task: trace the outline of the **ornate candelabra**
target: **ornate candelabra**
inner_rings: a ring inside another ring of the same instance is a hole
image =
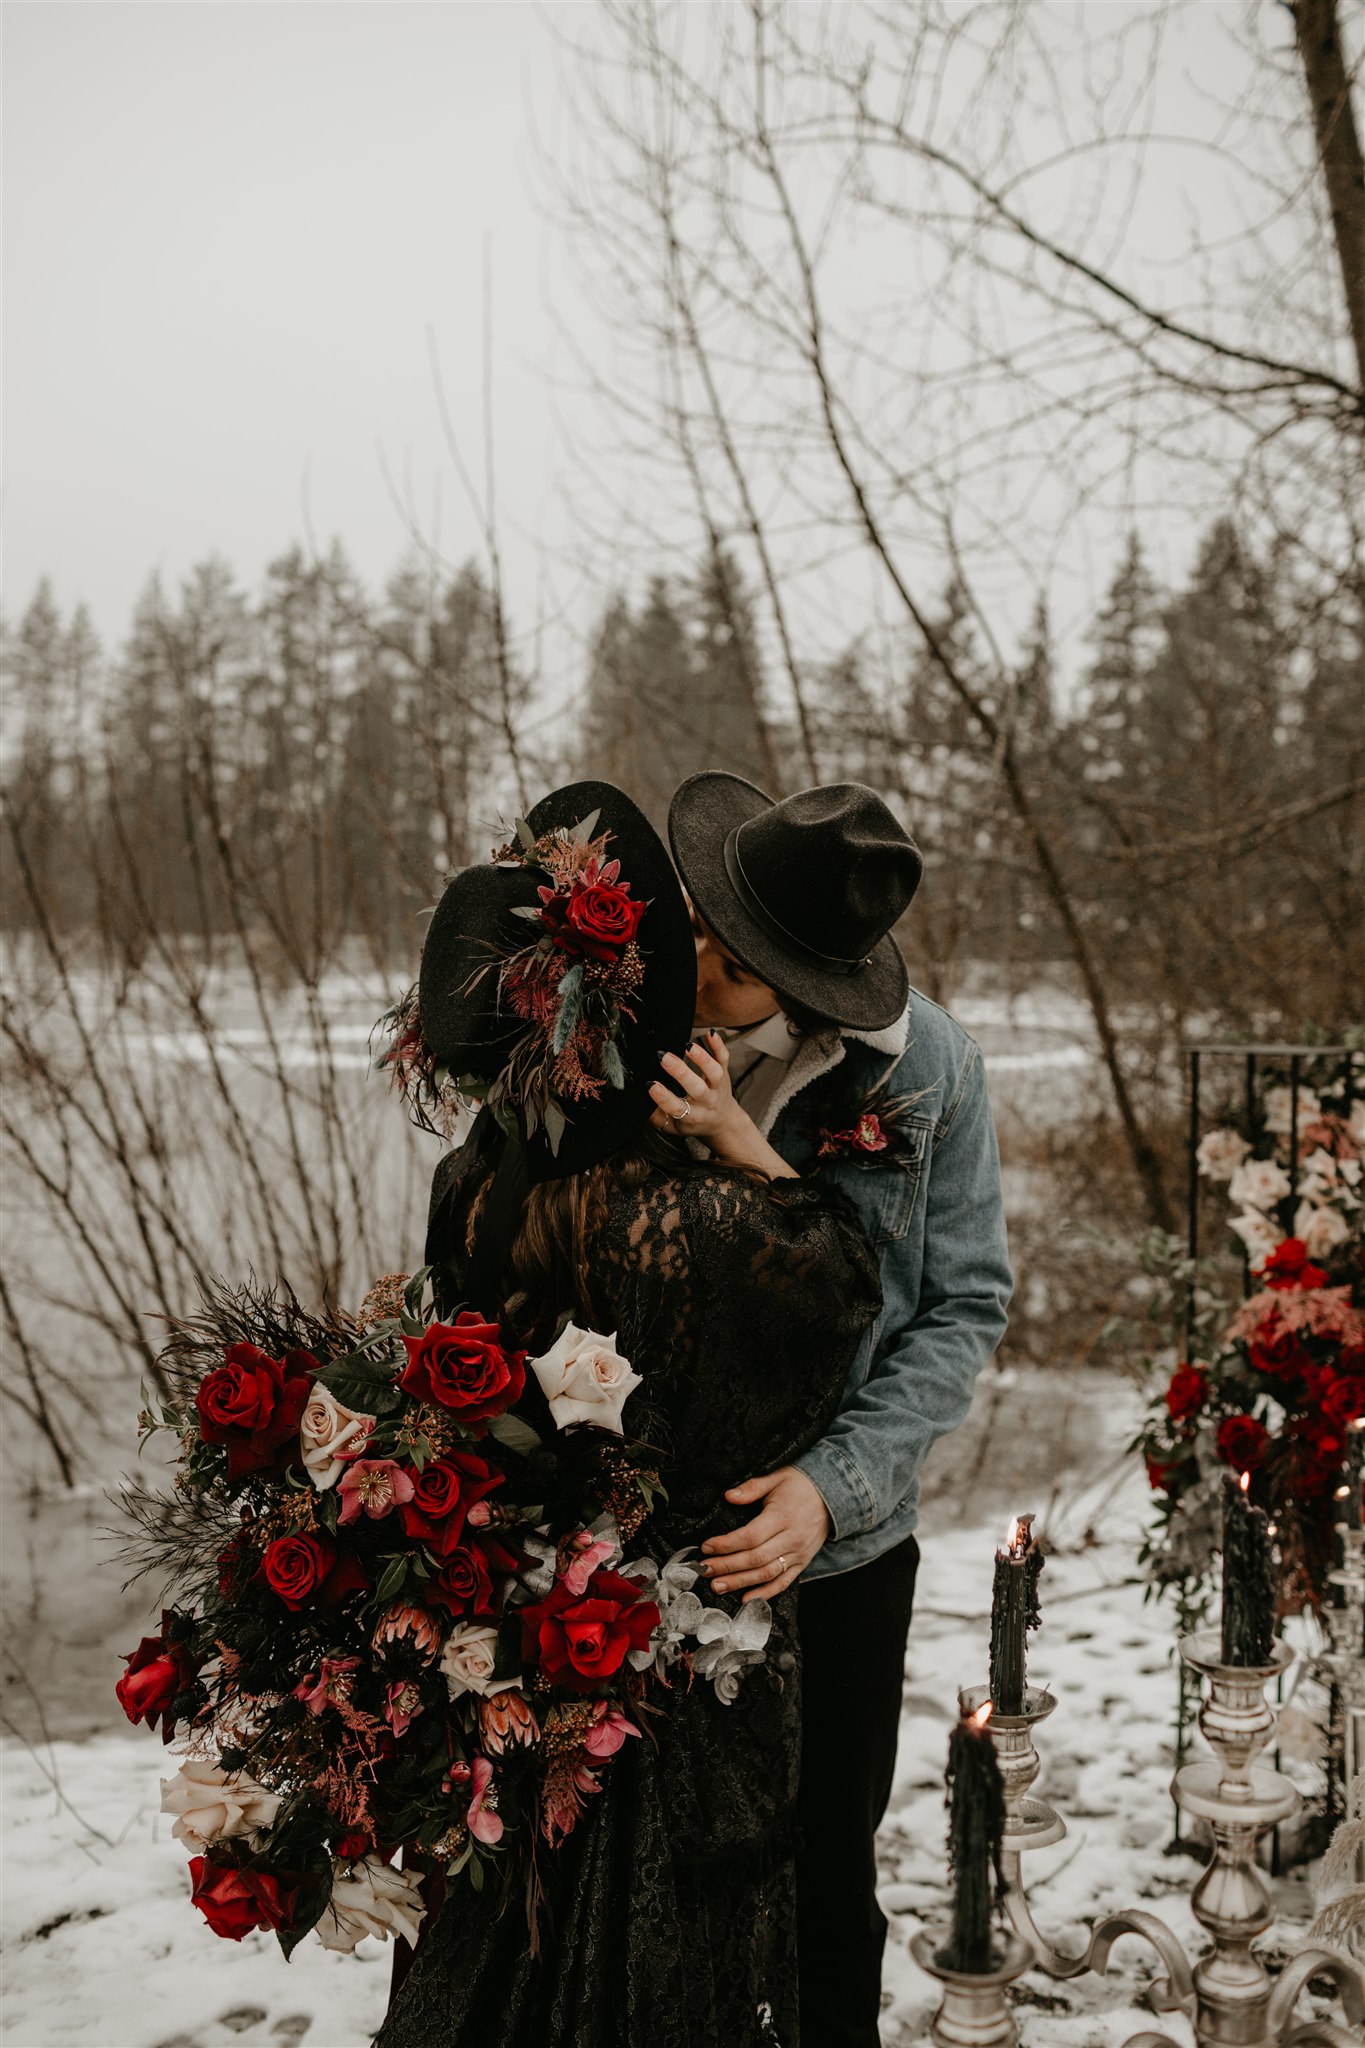
[[[1255,1861],[1258,1840],[1296,1811],[1301,1798],[1289,1779],[1256,1761],[1275,1731],[1277,1716],[1265,1698],[1266,1682],[1289,1669],[1294,1653],[1278,1644],[1266,1665],[1225,1666],[1218,1630],[1184,1637],[1179,1653],[1208,1683],[1198,1723],[1212,1755],[1186,1764],[1174,1777],[1173,1797],[1184,1812],[1207,1823],[1213,1838],[1213,1856],[1195,1883],[1190,1904],[1211,1945],[1193,1962],[1172,1930],[1155,1915],[1135,1908],[1096,1921],[1083,1951],[1067,1955],[1048,1942],[1035,1924],[1021,1870],[1024,1853],[1063,1840],[1066,1824],[1053,1808],[1030,1793],[1041,1766],[1032,1735],[1057,1704],[1048,1691],[1026,1688],[1020,1714],[992,1716],[989,1724],[1005,1789],[1004,1869],[1009,1885],[1006,1907],[1014,1936],[1009,1955],[994,1974],[956,1983],[934,1963],[929,1936],[917,1936],[911,1948],[918,1963],[944,1984],[944,2001],[934,2024],[933,2040],[944,2048],[1010,2048],[1017,2038],[1009,2008],[1009,1985],[1030,1965],[1059,1980],[1105,1971],[1117,1940],[1132,1933],[1150,1944],[1164,1968],[1146,1994],[1158,2013],[1181,2013],[1191,2022],[1198,2048],[1361,2048],[1365,2011],[1365,1971],[1341,1953],[1321,1948],[1301,1950],[1274,1981],[1252,1945],[1274,1921],[1272,1894]],[[1341,1632],[1344,1656],[1354,1644],[1351,1678],[1358,1698],[1365,1676],[1359,1649],[1365,1608],[1365,1557],[1356,1543],[1338,1582],[1348,1587]],[[1311,1978],[1333,1983],[1347,2024],[1296,2017],[1298,1999]],[[1124,2048],[1180,2048],[1169,2034],[1146,2030],[1130,2038]],[[989,1690],[979,1686],[960,1695],[964,1713],[979,1709]]]
[[[1341,1722],[1343,1781],[1348,1789],[1358,1773],[1365,1769],[1365,1528],[1338,1524],[1344,1552],[1342,1567],[1329,1574],[1329,1584],[1341,1590],[1341,1604],[1324,1609],[1331,1648],[1317,1655],[1316,1665],[1331,1681]],[[1365,1884],[1365,1850],[1358,1855],[1356,1880]]]

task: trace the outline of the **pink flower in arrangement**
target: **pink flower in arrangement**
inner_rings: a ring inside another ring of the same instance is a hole
[[[624,1744],[628,1737],[640,1735],[640,1731],[619,1707],[600,1700],[596,1707],[596,1721],[585,1738],[584,1747],[588,1755],[596,1759],[605,1759],[615,1754]]]
[[[493,1767],[486,1757],[474,1756],[471,1766],[472,1798],[468,1809],[467,1820],[471,1834],[478,1840],[492,1846],[500,1840],[503,1832],[503,1823],[496,1813],[486,1808],[485,1803],[493,1778]]]
[[[420,1688],[412,1680],[397,1680],[390,1684],[387,1690],[384,1715],[396,1738],[401,1738],[406,1734],[414,1717],[422,1710]]]
[[[351,1464],[339,1483],[338,1493],[343,1503],[338,1519],[339,1525],[345,1526],[355,1522],[363,1512],[372,1519],[381,1518],[412,1499],[414,1490],[413,1480],[396,1461],[389,1459],[360,1459]]]
[[[588,1531],[581,1531],[569,1540],[577,1553],[573,1559],[559,1574],[561,1582],[575,1598],[580,1598],[585,1594],[588,1582],[598,1565],[606,1562],[615,1552],[616,1546],[612,1541],[601,1538],[593,1539]]]
[[[564,1767],[552,1769],[546,1779],[542,1794],[541,1831],[552,1848],[556,1847],[572,1832],[583,1812],[585,1798],[601,1791],[600,1783],[593,1771],[581,1762],[569,1767],[566,1762]]]
[[[328,1706],[339,1704],[349,1699],[353,1683],[350,1674],[360,1667],[360,1657],[352,1655],[340,1658],[323,1658],[320,1673],[310,1672],[293,1690],[293,1696],[304,1703],[313,1715],[321,1714]]]

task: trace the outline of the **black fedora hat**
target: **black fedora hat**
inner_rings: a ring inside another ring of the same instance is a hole
[[[525,1143],[527,1174],[533,1181],[578,1172],[616,1152],[647,1123],[654,1108],[647,1089],[659,1076],[660,1049],[685,1050],[692,1029],[696,980],[695,948],[686,903],[663,841],[629,797],[609,783],[589,780],[566,785],[541,800],[526,816],[522,847],[555,833],[597,841],[607,834],[606,859],[620,864],[616,883],[640,907],[633,936],[644,970],[615,1031],[614,1081],[589,1098],[558,1101],[551,1127],[513,1099],[498,1115]],[[552,879],[537,865],[497,861],[466,869],[451,880],[433,914],[423,949],[417,994],[421,1031],[433,1058],[457,1079],[486,1087],[505,1075],[534,1028],[507,1003],[501,967],[538,936],[542,894]]]
[[[678,787],[670,807],[669,828],[675,860],[697,911],[731,955],[779,995],[839,1024],[858,1029],[880,1029],[900,1016],[908,994],[908,974],[891,930],[919,888],[923,864],[915,844],[877,793],[859,784],[840,783],[810,789],[777,802],[740,777],[714,771],[693,775]]]

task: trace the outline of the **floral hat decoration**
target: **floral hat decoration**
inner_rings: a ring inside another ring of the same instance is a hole
[[[695,1006],[695,949],[686,901],[662,840],[632,800],[609,783],[585,780],[558,788],[534,807],[486,863],[454,876],[432,915],[416,987],[386,1018],[391,1041],[377,1063],[392,1072],[417,1120],[446,1131],[455,1103],[479,1104],[502,1132],[523,1147],[528,1181],[581,1171],[617,1150],[652,1114],[648,1090],[663,1050],[687,1047]]]

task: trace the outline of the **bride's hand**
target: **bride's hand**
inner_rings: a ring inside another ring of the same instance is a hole
[[[698,1137],[709,1147],[714,1157],[725,1165],[758,1171],[771,1180],[796,1177],[795,1170],[776,1152],[741,1105],[735,1099],[729,1082],[729,1049],[718,1033],[708,1030],[706,1045],[693,1044],[685,1060],[671,1053],[662,1054],[662,1064],[672,1086],[657,1081],[649,1091],[656,1108],[651,1121],[678,1134]]]
[[[670,1081],[653,1083],[649,1092],[656,1106],[655,1122],[700,1139],[719,1157],[732,1163],[746,1163],[754,1139],[762,1136],[735,1099],[729,1082],[729,1049],[718,1033],[709,1031],[705,1044],[692,1044],[685,1060],[670,1052],[662,1055],[661,1064]],[[742,1162],[736,1154],[746,1155]]]

